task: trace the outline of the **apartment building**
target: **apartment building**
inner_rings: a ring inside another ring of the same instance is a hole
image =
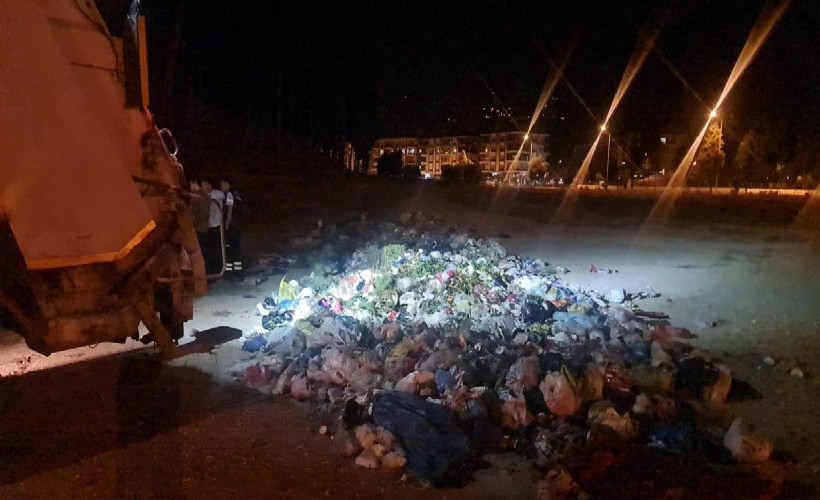
[[[370,151],[368,174],[373,175],[377,175],[377,166],[378,160],[383,154],[401,150],[404,165],[420,165],[421,161],[420,141],[423,140],[416,138],[384,138],[378,139]]]
[[[658,138],[658,145],[652,155],[652,173],[660,172],[667,173],[671,173],[677,168],[678,164],[682,159],[686,151],[686,146],[684,134],[672,133],[663,133]]]
[[[484,173],[503,172],[511,170],[527,171],[531,158],[538,155],[548,159],[547,134],[516,132],[507,132],[479,135],[452,136],[429,138],[379,138],[371,149],[369,173],[375,175],[378,158],[383,154],[395,151],[401,151],[404,165],[419,165],[423,174],[439,177],[443,166],[456,164],[465,158],[474,164],[479,164]],[[520,148],[522,154],[515,160]]]
[[[481,136],[481,150],[478,158],[483,172],[492,173],[492,172],[527,171],[532,157],[540,156],[548,160],[547,134],[516,132],[506,132],[502,133],[485,134]]]
[[[480,145],[479,138],[474,136],[449,136],[451,137],[429,138],[423,140],[425,145],[423,151],[420,165],[423,173],[431,175],[435,177],[439,177],[443,166],[457,164],[465,158],[473,164],[477,164],[479,160],[479,153]]]

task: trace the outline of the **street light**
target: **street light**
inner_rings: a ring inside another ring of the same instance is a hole
[[[607,145],[607,151],[606,174],[606,183],[608,189],[609,179],[610,156],[611,138],[611,134],[607,133],[608,140]],[[604,123],[601,127],[601,132],[603,133],[607,132],[607,127]]]
[[[528,164],[532,161],[532,157],[533,147],[532,141],[530,141],[530,137],[528,133],[525,133],[524,137],[523,138],[525,142],[528,141],[530,142],[530,154],[528,162]]]
[[[722,138],[722,120],[719,120],[719,146],[722,146],[723,139]],[[715,108],[710,111],[709,116],[710,120],[713,119],[717,118],[717,108]]]

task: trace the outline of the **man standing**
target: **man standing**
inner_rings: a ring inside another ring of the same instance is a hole
[[[243,266],[240,247],[241,239],[241,220],[240,213],[242,200],[238,193],[232,187],[230,180],[223,176],[220,186],[225,198],[223,213],[224,219],[226,254],[226,272],[229,278],[233,280],[241,280],[243,277]]]
[[[206,259],[205,265],[207,274],[219,274],[222,270],[222,212],[225,199],[224,193],[220,190],[214,188],[211,180],[202,180],[202,193],[207,195],[209,199],[208,226],[205,245],[208,250],[204,252]]]

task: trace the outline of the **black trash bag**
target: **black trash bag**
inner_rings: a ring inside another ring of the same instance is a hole
[[[495,387],[501,376],[504,375],[506,370],[509,366],[505,368],[500,357],[493,355],[484,355],[479,357],[474,355],[475,351],[473,351],[459,360],[456,366],[462,374],[462,380],[465,386],[472,387],[478,386]]]
[[[563,355],[559,352],[554,352],[550,351],[539,356],[539,364],[542,373],[547,373],[555,371],[560,371],[561,367],[564,363]]]
[[[372,332],[372,331],[361,325],[359,325],[357,329],[359,335],[358,339],[357,346],[366,349],[374,349],[378,343]]]
[[[404,451],[410,468],[420,476],[431,481],[434,486],[461,485],[465,478],[467,462],[470,458],[470,449],[468,436],[457,424],[457,417],[451,409],[430,402],[411,394],[393,391],[378,396],[373,405],[372,416],[375,424],[388,430],[394,435]]]
[[[715,365],[698,356],[679,359],[676,364],[677,371],[676,384],[678,390],[687,392],[696,395],[700,394],[703,387],[716,381],[719,376],[719,371]]]
[[[525,324],[544,323],[551,318],[556,309],[554,305],[548,301],[542,302],[538,297],[532,296],[527,296],[521,308],[521,317]],[[545,303],[548,307],[543,307]]]
[[[346,401],[342,416],[342,420],[346,428],[351,430],[370,421],[370,417],[368,414],[368,406],[358,404],[355,399],[350,399]]]
[[[262,327],[267,330],[271,330],[275,329],[278,325],[278,316],[272,313],[271,314],[264,316],[261,321]]]
[[[501,453],[506,451],[507,441],[501,427],[503,419],[503,407],[501,401],[493,390],[488,390],[478,399],[470,399],[467,403],[467,409],[470,415],[470,422],[469,429],[471,452],[476,455],[482,455],[486,453]],[[476,462],[477,466],[484,465]]]
[[[534,415],[544,414],[548,415],[551,413],[546,404],[543,392],[537,387],[534,388],[523,390],[523,395],[525,399],[527,410]]]

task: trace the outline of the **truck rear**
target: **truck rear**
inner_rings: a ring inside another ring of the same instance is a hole
[[[173,356],[175,343],[183,334],[183,323],[193,316],[193,296],[205,292],[204,266],[188,209],[189,197],[184,172],[149,111],[144,21],[126,8],[122,36],[113,37],[94,3],[83,0],[5,0],[0,3],[0,223],[0,318],[21,334],[32,349],[45,354],[100,342],[137,338],[140,322],[168,357]]]

